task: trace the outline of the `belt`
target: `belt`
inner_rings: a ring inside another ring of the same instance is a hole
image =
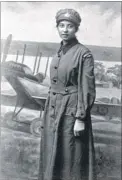
[[[50,88],[49,92],[52,92],[53,93],[65,95],[74,93],[78,92],[78,87],[76,86],[70,86],[66,87],[62,87],[58,88],[60,87],[54,87],[56,88],[52,87]]]

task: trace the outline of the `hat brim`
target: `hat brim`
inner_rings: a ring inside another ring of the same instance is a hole
[[[65,20],[71,22],[76,26],[77,26],[81,25],[77,22],[78,21],[74,19],[69,17],[60,17],[60,19],[59,17],[57,21],[56,19],[56,23],[59,24],[60,22]]]

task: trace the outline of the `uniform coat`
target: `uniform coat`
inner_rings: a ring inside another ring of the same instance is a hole
[[[94,162],[94,151],[92,129],[91,123],[90,110],[94,102],[95,98],[95,89],[94,68],[94,64],[93,57],[90,51],[84,46],[77,41],[77,39],[72,39],[66,47],[61,46],[60,50],[53,59],[51,64],[50,71],[51,84],[48,96],[45,107],[44,119],[42,133],[41,148],[40,169],[39,180],[96,180]],[[79,137],[75,137],[74,134],[73,129],[76,118],[85,122],[85,130]]]

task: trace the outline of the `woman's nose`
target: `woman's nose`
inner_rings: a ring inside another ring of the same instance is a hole
[[[68,30],[69,29],[65,26],[64,28],[64,32],[67,32]]]

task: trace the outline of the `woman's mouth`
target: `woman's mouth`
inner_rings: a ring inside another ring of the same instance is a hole
[[[62,36],[68,36],[68,34],[62,34]]]

